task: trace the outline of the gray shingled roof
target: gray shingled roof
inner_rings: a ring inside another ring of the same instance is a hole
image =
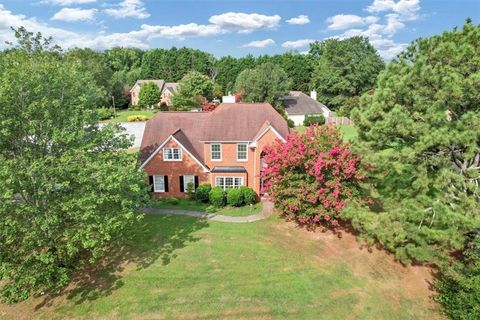
[[[132,90],[134,86],[138,84],[141,87],[142,84],[147,83],[155,83],[159,88],[162,94],[165,90],[169,90],[169,91],[174,94],[178,87],[178,83],[168,82],[163,81],[165,80],[137,80],[135,84],[132,88]]]
[[[331,113],[330,109],[323,104],[313,99],[309,96],[300,91],[290,91],[288,96],[282,99],[284,103],[286,112],[290,115],[295,115],[318,114],[323,114],[325,109],[327,113]]]

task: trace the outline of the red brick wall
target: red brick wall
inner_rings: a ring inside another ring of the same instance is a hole
[[[179,176],[192,175],[199,177],[199,184],[208,183],[215,187],[215,176],[240,176],[244,178],[244,184],[254,189],[258,195],[260,192],[260,154],[265,146],[272,143],[277,137],[272,131],[268,131],[257,143],[257,148],[248,148],[248,161],[237,161],[237,143],[222,143],[222,161],[211,161],[210,156],[210,143],[204,144],[204,158],[207,166],[212,169],[216,166],[241,166],[245,168],[248,173],[212,173],[204,172],[203,168],[184,150],[182,150],[183,156],[182,161],[163,161],[163,152],[159,151],[155,156],[144,168],[145,172],[150,176],[155,175],[168,175],[168,180],[169,192],[165,193],[151,193],[155,196],[160,197],[186,197],[186,194],[180,190]],[[179,147],[175,141],[171,140],[164,147]]]
[[[206,183],[210,183],[209,177],[208,173],[203,172],[203,168],[191,157],[188,154],[185,150],[182,150],[182,161],[163,161],[163,153],[161,149],[147,164],[144,168],[145,172],[150,176],[155,175],[168,175],[168,187],[169,191],[165,193],[158,193],[152,192],[152,195],[156,197],[173,197],[182,198],[186,197],[186,193],[182,192],[180,188],[179,176],[190,175],[199,176],[199,184]],[[171,140],[164,147],[179,147],[175,141]]]
[[[210,143],[205,143],[204,148],[204,158],[208,167],[212,169],[216,166],[243,166],[247,171],[246,177],[244,179],[244,183],[248,186],[254,189],[257,194],[260,192],[260,154],[265,146],[272,143],[277,137],[270,129],[257,143],[257,148],[248,148],[248,161],[237,161],[237,143],[222,143],[222,161],[212,161],[210,155]],[[222,174],[218,173],[217,176],[242,176],[239,174]],[[215,186],[215,180],[211,179],[212,186]]]

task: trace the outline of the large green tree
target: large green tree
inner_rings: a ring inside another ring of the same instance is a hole
[[[0,162],[0,290],[5,302],[15,302],[43,292],[48,293],[57,291],[68,284],[73,272],[81,266],[98,261],[113,245],[120,244],[125,235],[126,228],[137,220],[137,209],[142,205],[147,189],[144,175],[138,170],[136,157],[123,151],[131,144],[131,140],[122,133],[119,127],[111,125],[100,127],[94,107],[102,90],[98,88],[97,81],[74,59],[65,58],[63,52],[48,48],[48,41],[21,29],[16,32],[21,45],[4,53],[0,59]]]
[[[463,28],[425,39],[418,39],[397,59],[391,62],[380,76],[375,91],[364,95],[361,100],[361,106],[353,111],[353,119],[359,130],[359,144],[368,160],[375,164],[373,179],[374,195],[377,199],[374,211],[356,209],[351,212],[355,226],[363,230],[365,234],[381,242],[386,248],[395,252],[398,258],[404,261],[440,261],[452,250],[462,248],[466,232],[480,226],[480,48],[480,27],[467,23]]]
[[[241,72],[238,76],[235,85],[236,92],[243,92],[243,101],[250,102],[267,102],[278,108],[281,108],[282,104],[279,98],[286,96],[291,88],[292,82],[284,70],[276,64],[270,63],[265,63],[253,69],[247,69]]]
[[[340,115],[349,116],[351,110],[355,105],[355,99],[370,89],[374,87],[377,76],[384,67],[384,63],[375,49],[369,42],[367,38],[361,37],[353,37],[342,40],[336,39],[328,39],[322,42],[311,43],[310,54],[314,60],[314,68],[312,77],[310,87],[318,92],[318,100],[337,112]]]
[[[196,71],[192,71],[183,77],[179,84],[179,91],[175,93],[172,99],[172,104],[176,110],[189,110],[199,108],[204,100],[211,100],[214,95],[214,83],[209,77]]]
[[[139,105],[153,106],[159,103],[161,99],[161,93],[159,88],[154,82],[143,83],[140,89],[139,96]]]

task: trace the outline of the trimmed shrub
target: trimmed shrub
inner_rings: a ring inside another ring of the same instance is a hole
[[[130,111],[139,111],[143,109],[144,108],[140,105],[130,105],[128,109]]]
[[[131,115],[133,116],[129,116],[127,119],[128,122],[139,122],[146,121],[147,119],[147,117],[143,115]]]
[[[107,120],[113,117],[114,114],[113,109],[107,108],[98,108],[97,111],[98,117],[99,115],[100,120]]]
[[[218,187],[213,187],[215,188],[212,188],[209,194],[209,199],[211,204],[216,207],[221,207],[225,206],[226,202],[226,197],[225,193],[222,188]]]
[[[186,192],[189,198],[191,199],[195,199],[195,186],[193,182],[189,182],[188,184],[187,182]]]
[[[242,190],[238,188],[233,188],[229,190],[228,189],[227,198],[227,202],[229,205],[238,207],[244,205],[244,199]]]
[[[256,203],[256,199],[257,200],[255,191],[251,188],[246,186],[242,186],[240,189],[242,193],[244,201],[244,204],[248,205]]]
[[[291,119],[287,119],[287,124],[289,128],[294,128],[295,126],[295,124],[293,120]]]
[[[179,199],[175,198],[167,198],[167,202],[172,205],[178,205],[179,203]]]
[[[199,201],[205,203],[209,202],[209,195],[212,188],[210,184],[206,183],[207,184],[202,184],[199,186],[198,187],[196,191],[196,197],[197,201]]]
[[[304,126],[309,126],[313,124],[323,125],[326,121],[324,116],[322,115],[306,115],[304,121]]]

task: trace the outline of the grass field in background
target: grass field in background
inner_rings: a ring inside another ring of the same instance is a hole
[[[122,111],[117,111],[116,115],[117,116],[109,120],[103,121],[105,123],[114,123],[127,122],[127,120],[129,116],[140,115],[147,117],[147,120],[151,118],[155,114],[154,111],[150,110],[133,111],[127,110],[120,110]]]

